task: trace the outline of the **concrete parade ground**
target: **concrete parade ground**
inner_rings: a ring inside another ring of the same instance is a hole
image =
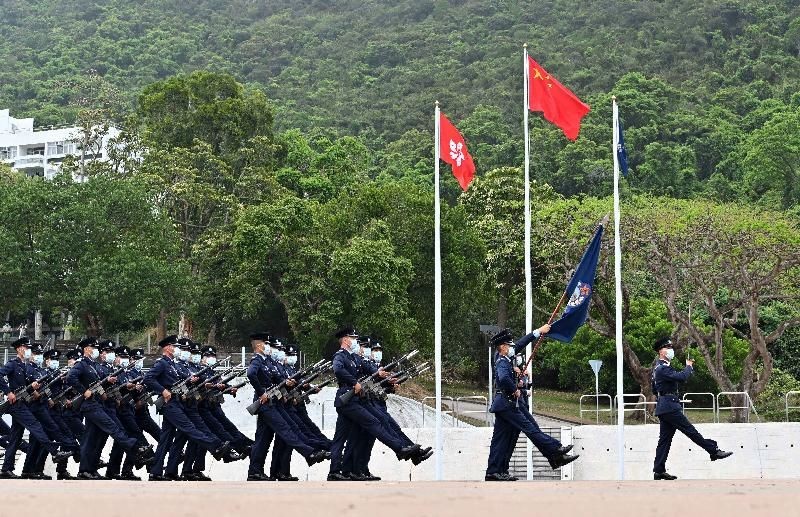
[[[3,480],[0,485],[3,495],[2,515],[107,517],[139,515],[146,517],[198,517],[211,515],[219,517],[280,516],[360,516],[364,515],[430,517],[451,516],[534,515],[639,517],[662,516],[800,516],[800,480],[747,480],[609,481],[528,482],[500,483],[476,482],[387,482],[357,483],[310,482],[298,483],[263,482],[184,482],[58,481]]]

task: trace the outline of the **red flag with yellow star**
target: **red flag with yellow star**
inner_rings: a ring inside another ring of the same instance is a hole
[[[579,135],[581,119],[590,111],[590,107],[581,101],[576,95],[548,73],[534,60],[528,56],[529,74],[528,81],[529,111],[543,111],[544,118],[562,129],[567,138],[574,141]]]

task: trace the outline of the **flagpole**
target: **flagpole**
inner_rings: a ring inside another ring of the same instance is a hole
[[[525,293],[525,334],[532,332],[532,312],[531,257],[530,241],[531,237],[530,188],[530,167],[529,116],[529,65],[527,49],[527,42],[523,45],[524,63],[524,90],[523,94],[524,102],[524,145],[525,149],[524,168],[524,208],[525,212],[524,251]],[[529,439],[526,444],[526,480],[533,480],[533,449]],[[532,394],[528,397],[529,411],[533,414],[533,398]],[[526,346],[526,355],[531,356],[532,352],[532,347],[530,343]]]
[[[618,401],[617,445],[618,455],[618,480],[624,480],[624,402],[622,396],[624,392],[623,379],[622,312],[621,263],[620,220],[619,197],[619,177],[620,167],[617,153],[619,141],[618,107],[616,101],[616,97],[612,95],[612,116],[613,148],[612,152],[614,167],[614,241],[615,245],[614,254],[615,276],[615,334],[616,356],[616,385]]]
[[[441,354],[441,272],[440,229],[440,198],[439,175],[440,147],[440,116],[439,101],[435,103],[435,156],[434,179],[435,194],[434,207],[434,224],[435,228],[434,243],[435,247],[434,268],[435,275],[434,282],[435,307],[434,318],[435,383],[436,411],[435,438],[435,480],[442,480],[442,460],[443,438],[442,434],[441,383],[442,379]]]

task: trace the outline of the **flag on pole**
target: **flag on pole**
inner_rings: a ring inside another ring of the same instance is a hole
[[[445,115],[440,113],[440,139],[439,143],[440,157],[443,161],[451,165],[453,174],[461,186],[462,190],[466,191],[475,174],[475,166],[472,158],[468,151],[464,138],[455,126],[449,121]]]
[[[614,102],[613,119],[613,133],[615,141],[614,146],[615,150],[616,164],[623,175],[627,177],[628,169],[628,156],[623,133],[623,127],[620,120],[616,102]]]
[[[600,247],[603,230],[602,222],[598,227],[570,281],[567,285],[565,292],[569,298],[560,319],[553,323],[546,337],[567,343],[571,342],[580,326],[584,323],[587,318],[592,294],[600,251]]]
[[[590,111],[590,107],[581,101],[576,95],[548,73],[534,60],[528,56],[529,64],[528,92],[529,102],[529,110],[543,112],[544,118],[562,129],[567,138],[574,141],[578,136],[582,118]]]

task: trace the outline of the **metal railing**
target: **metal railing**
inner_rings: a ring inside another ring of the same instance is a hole
[[[785,408],[786,422],[789,422],[789,409],[800,409],[800,406],[789,406],[789,399],[791,395],[796,395],[800,394],[800,391],[793,391],[795,390],[786,392],[784,399],[785,401]]]
[[[613,402],[612,397],[608,394],[603,393],[601,394],[592,394],[582,395],[579,400],[579,416],[582,421],[584,412],[596,412],[596,422],[599,423],[599,414],[602,412],[608,412],[612,421],[613,421]],[[595,399],[595,408],[587,409],[583,408],[584,399]],[[604,403],[601,410],[600,403],[600,399],[608,399],[608,406],[607,410]]]
[[[719,392],[716,397],[716,422],[720,422],[720,410],[726,410],[747,409],[746,421],[749,423],[750,414],[751,410],[756,416],[760,421],[760,419],[750,396],[748,392]],[[732,405],[730,406],[720,406],[720,396],[726,396],[730,401],[734,395],[745,398],[745,405],[741,406]]]
[[[455,412],[457,416],[468,414],[475,414],[480,413],[484,414],[484,422],[487,427],[489,424],[489,408],[488,399],[484,396],[463,396],[455,399]],[[461,410],[461,402],[471,402],[475,403],[480,402],[483,404],[484,408],[480,410]],[[460,420],[456,418],[456,427],[460,426]]]
[[[425,412],[426,406],[425,402],[428,400],[436,400],[436,396],[426,396],[421,401],[422,421],[421,426],[425,428]],[[449,401],[450,403],[451,410],[442,410],[442,414],[454,414],[455,404],[453,397],[442,396],[441,399],[442,402]],[[431,405],[426,407],[432,407]],[[435,406],[433,409],[436,410]],[[454,416],[453,418],[457,421]]]
[[[647,424],[647,405],[656,405],[656,401],[648,402],[646,397],[643,393],[633,394],[627,394],[623,393],[622,395],[616,395],[614,398],[614,408],[616,409],[621,406],[623,412],[642,412],[642,419],[644,424]],[[625,397],[631,398],[632,397],[636,398],[636,402],[625,402]],[[617,411],[614,411],[615,416],[618,420]]]
[[[680,401],[684,415],[687,410],[691,411],[696,410],[711,410],[713,415],[713,421],[717,423],[716,399],[715,394],[708,392],[691,392],[687,393],[684,393]],[[687,408],[686,405],[694,402],[690,399],[686,397],[690,396],[709,396],[711,399],[711,406],[691,407]]]

